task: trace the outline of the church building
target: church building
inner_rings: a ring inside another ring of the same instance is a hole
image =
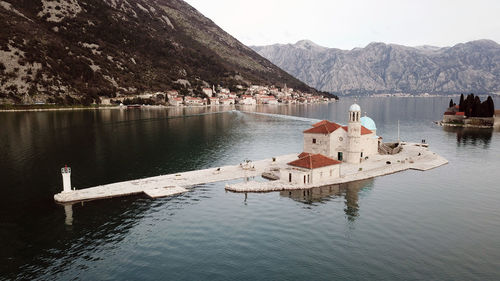
[[[280,172],[280,179],[286,182],[306,185],[331,182],[334,179],[340,177],[340,163],[345,162],[355,164],[369,157],[378,153],[379,138],[376,134],[376,126],[374,121],[367,116],[361,117],[361,110],[359,105],[354,104],[349,107],[349,117],[347,126],[343,126],[336,123],[324,120],[312,125],[312,127],[304,132],[304,151],[299,155],[297,160],[287,163],[287,167]]]
[[[339,161],[344,161],[348,163],[358,163],[365,158],[378,153],[379,138],[376,134],[376,126],[374,121],[367,116],[361,117],[361,109],[359,105],[354,104],[349,107],[349,117],[347,126],[343,126],[336,123],[325,120],[312,125],[312,127],[304,132],[304,152],[315,154],[321,154]]]

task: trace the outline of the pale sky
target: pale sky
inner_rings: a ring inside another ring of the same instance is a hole
[[[500,0],[431,0],[298,0],[187,0],[187,2],[230,34],[246,45],[267,45],[277,43],[292,43],[304,39],[309,39],[322,46],[344,49],[351,49],[355,47],[363,47],[372,42],[394,43],[411,46],[427,45],[442,46],[451,46],[455,44],[478,39],[490,39],[500,43]]]

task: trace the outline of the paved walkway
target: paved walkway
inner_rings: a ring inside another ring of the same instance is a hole
[[[139,194],[144,193],[153,198],[178,194],[187,191],[187,187],[208,183],[259,176],[271,167],[284,165],[289,162],[296,159],[297,154],[291,154],[277,157],[275,162],[271,159],[260,160],[244,166],[237,165],[220,167],[158,176],[136,180],[127,181],[109,184],[67,192],[62,192],[54,195],[55,202],[66,203],[84,201]]]

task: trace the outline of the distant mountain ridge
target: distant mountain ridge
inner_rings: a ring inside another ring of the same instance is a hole
[[[359,95],[383,93],[408,93],[415,94],[426,93],[439,94],[462,93],[488,93],[500,91],[500,45],[490,40],[479,40],[458,44],[452,47],[439,47],[429,46],[409,47],[395,44],[371,43],[363,48],[355,48],[351,50],[343,50],[332,48],[322,47],[308,40],[301,40],[294,44],[277,44],[266,46],[251,46],[255,51],[286,71],[309,85],[318,89],[341,95],[355,94]]]
[[[231,36],[195,9],[181,0],[0,0],[0,79],[0,102],[14,102],[53,101],[60,103],[83,99],[95,100],[99,96],[110,96],[116,93],[133,94],[148,91],[164,91],[174,87],[180,90],[200,92],[201,88],[219,84],[231,88],[238,84],[245,85],[253,84],[282,86],[286,85],[302,91],[315,92],[312,88],[288,74]]]

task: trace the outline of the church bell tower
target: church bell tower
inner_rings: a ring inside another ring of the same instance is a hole
[[[350,106],[349,110],[348,133],[347,132],[348,138],[348,145],[346,161],[349,163],[360,163],[361,155],[361,140],[360,142],[361,134],[361,122],[360,124],[361,111],[360,107],[357,103]]]

